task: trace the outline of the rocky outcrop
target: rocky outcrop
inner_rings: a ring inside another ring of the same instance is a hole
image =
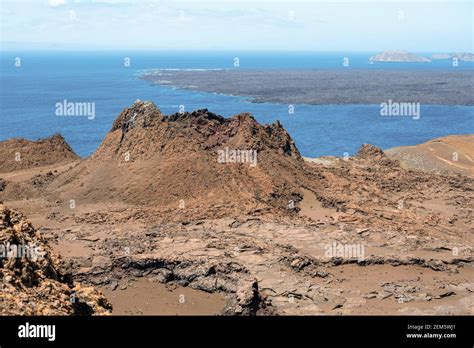
[[[95,315],[107,314],[112,310],[111,306],[102,294],[96,290],[71,281],[68,275],[61,271],[61,260],[53,254],[45,241],[33,227],[18,213],[0,204],[0,315]]]
[[[301,182],[309,182],[304,173],[304,162],[290,136],[278,121],[271,125],[261,125],[249,114],[244,113],[228,118],[217,115],[206,109],[164,116],[153,103],[137,101],[118,116],[111,129],[98,149],[92,156],[58,179],[54,186],[57,191],[68,196],[80,197],[84,201],[120,201],[133,204],[152,205],[177,210],[181,209],[181,213],[201,216],[207,212],[226,214],[238,208],[241,212],[270,209],[286,209],[288,201],[297,199]]]
[[[51,137],[34,141],[19,138],[17,139],[12,139],[0,142],[0,173],[2,173],[54,164],[71,162],[80,159],[60,134],[55,134]]]
[[[235,311],[236,314],[243,315],[255,315],[260,306],[262,302],[262,298],[258,288],[258,283],[256,279],[245,279],[240,283],[236,293],[237,301],[237,305]]]
[[[370,144],[363,144],[359,150],[358,149],[357,157],[364,159],[381,159],[386,157],[384,153],[381,149]]]

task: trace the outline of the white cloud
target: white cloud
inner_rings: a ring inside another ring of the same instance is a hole
[[[65,0],[48,0],[48,4],[53,7],[56,7],[67,4]]]
[[[364,3],[344,2],[325,2],[318,0],[318,5],[303,2],[288,0],[269,3],[270,0],[253,0],[252,5],[245,0],[228,0],[224,5],[213,0],[104,0],[52,0],[37,2],[30,0],[0,0],[0,30],[4,41],[15,42],[27,46],[31,42],[40,42],[58,47],[92,48],[161,49],[207,49],[236,50],[241,49],[351,51],[377,51],[392,46],[414,51],[472,51],[472,4],[467,2],[434,2],[428,6],[416,2],[404,4],[373,3],[369,0]],[[405,13],[404,22],[398,19],[400,8]],[[290,20],[290,13],[294,13],[294,19]]]

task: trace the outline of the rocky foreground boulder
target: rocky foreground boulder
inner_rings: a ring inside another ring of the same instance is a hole
[[[10,210],[0,203],[0,315],[102,315],[110,313],[113,309],[102,293],[90,287],[83,287],[78,283],[74,283],[70,280],[68,275],[61,271],[61,260],[53,254],[45,241],[37,231],[17,212]]]

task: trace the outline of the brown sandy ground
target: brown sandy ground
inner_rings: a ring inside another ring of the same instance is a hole
[[[7,184],[0,197],[9,206],[25,213],[56,252],[61,254],[74,280],[104,289],[119,313],[138,314],[365,314],[474,314],[473,227],[474,178],[456,173],[440,174],[405,169],[374,146],[364,145],[357,156],[348,159],[330,158],[303,160],[286,132],[277,125],[261,126],[246,115],[224,120],[206,111],[181,115],[163,116],[154,106],[139,102],[123,112],[94,156],[71,164],[0,174]],[[223,146],[238,148],[258,147],[260,156],[257,168],[237,163],[215,163],[215,151]],[[7,190],[8,186],[22,188],[23,197]],[[123,162],[123,153],[131,153],[132,162]],[[181,293],[188,302],[175,304]],[[178,287],[168,292],[161,284]],[[140,147],[146,137],[150,142]],[[189,289],[199,290],[187,295]]]
[[[157,313],[161,315],[217,315],[221,313],[225,305],[225,297],[218,293],[208,293],[196,290],[189,287],[180,287],[173,284],[163,284],[151,279],[141,278],[117,289],[108,287],[104,289],[104,293],[113,306],[113,313],[116,315],[156,315]]]

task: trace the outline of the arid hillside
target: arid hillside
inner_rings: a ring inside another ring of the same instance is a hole
[[[422,171],[449,174],[460,174],[474,177],[474,135],[453,135],[445,137],[434,139],[422,144],[414,146],[406,146],[391,148],[384,152],[391,158],[398,160],[403,168]]]
[[[24,139],[12,139],[0,142],[0,173],[8,172],[27,169],[34,167],[39,167],[47,165],[74,161],[79,158],[60,134],[55,134],[49,138],[42,139],[35,141],[31,141]]]

